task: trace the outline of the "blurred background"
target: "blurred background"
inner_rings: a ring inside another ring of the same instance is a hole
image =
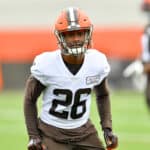
[[[141,86],[143,81],[139,80],[134,83],[132,77],[125,78],[122,73],[126,67],[135,60],[140,59],[141,49],[141,37],[145,26],[148,22],[148,14],[141,9],[142,3],[150,0],[43,0],[0,0],[0,137],[1,149],[10,150],[18,150],[20,149],[25,150],[28,140],[23,117],[23,100],[25,83],[30,73],[30,67],[35,56],[45,51],[54,51],[57,47],[56,40],[53,34],[53,25],[61,10],[69,6],[77,6],[84,10],[90,17],[94,25],[93,41],[94,47],[107,55],[111,68],[110,79],[109,81],[111,90],[113,121],[114,130],[119,137],[119,148],[116,150],[148,150],[150,145],[150,115],[147,110],[144,99],[144,90],[138,87]],[[92,107],[93,113],[91,116],[94,121],[97,128],[100,129],[98,120],[95,111],[96,107],[93,103]],[[104,136],[101,132],[99,136]]]
[[[111,65],[112,69],[110,76],[111,80],[110,80],[112,87],[119,88],[133,88],[130,79],[123,79],[122,74],[122,70],[132,61],[140,56],[141,48],[141,44],[140,40],[143,28],[147,22],[147,17],[141,10],[142,0],[127,0],[123,1],[117,0],[111,0],[107,1],[101,0],[55,0],[43,0],[45,1],[37,0],[15,0],[11,1],[5,0],[0,0],[0,71],[0,85],[1,89],[15,89],[24,87],[24,83],[26,79],[29,74],[29,69],[34,57],[38,54],[44,51],[48,51],[53,50],[57,48],[55,38],[52,31],[54,22],[62,9],[69,6],[76,6],[81,8],[88,14],[92,21],[94,25],[94,33],[93,35],[94,47],[103,52],[107,55]]]

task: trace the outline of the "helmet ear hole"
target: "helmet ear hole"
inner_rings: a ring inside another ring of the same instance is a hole
[[[83,53],[85,53],[86,50],[84,49],[87,49],[91,43],[92,28],[92,24],[88,16],[78,8],[74,7],[70,7],[62,11],[55,24],[55,35],[57,38],[59,45],[61,49],[62,50],[67,49],[68,55],[73,54],[72,52],[76,52],[79,50],[72,50],[68,49],[67,44],[66,45],[65,40],[63,34],[65,32],[71,31],[84,30],[88,30],[86,35],[84,43],[82,47],[80,47],[78,54]],[[74,54],[77,55],[77,53]],[[83,49],[85,50],[80,50]]]

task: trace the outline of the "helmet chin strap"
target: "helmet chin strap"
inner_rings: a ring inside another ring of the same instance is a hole
[[[64,47],[62,51],[63,54],[66,55],[74,55],[75,56],[86,53],[87,49],[87,45],[88,41],[87,40],[83,42],[85,43],[81,45],[83,46],[77,47],[73,47],[71,48],[68,46],[67,45],[64,41],[63,46]]]
[[[72,55],[76,56],[80,54],[84,54],[85,53],[87,49],[85,47],[73,48],[66,47],[65,51],[64,49],[64,54],[67,55]]]

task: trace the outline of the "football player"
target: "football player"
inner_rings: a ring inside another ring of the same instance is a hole
[[[150,24],[148,24],[145,28],[144,35],[143,33],[142,40],[142,57],[141,57],[143,65],[143,71],[146,75],[147,78],[145,95],[146,96],[145,100],[146,98],[146,103],[148,107],[149,111],[150,109]]]
[[[107,77],[110,71],[110,67],[104,54],[95,49],[91,49],[91,41],[93,26],[88,16],[83,11],[78,8],[70,7],[62,11],[55,24],[55,34],[57,38],[60,49],[52,52],[45,52],[37,56],[36,57],[31,68],[31,74],[27,81],[24,104],[24,112],[27,130],[28,131],[29,139],[28,150],[106,150],[96,130],[89,117],[90,112],[91,96],[92,90],[95,91],[98,109],[101,122],[100,122],[108,148],[116,148],[118,142],[117,137],[113,134],[112,125],[111,109],[107,79]],[[38,117],[37,101],[42,92],[43,93],[42,102],[42,107],[40,115]]]

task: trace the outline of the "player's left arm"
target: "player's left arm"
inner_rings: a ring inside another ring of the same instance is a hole
[[[104,138],[108,149],[109,148],[116,148],[118,144],[118,140],[117,136],[114,135],[112,129],[112,124],[111,107],[109,93],[107,78],[105,78],[100,84],[94,87],[96,96],[98,110],[101,122],[102,129],[104,132]]]

